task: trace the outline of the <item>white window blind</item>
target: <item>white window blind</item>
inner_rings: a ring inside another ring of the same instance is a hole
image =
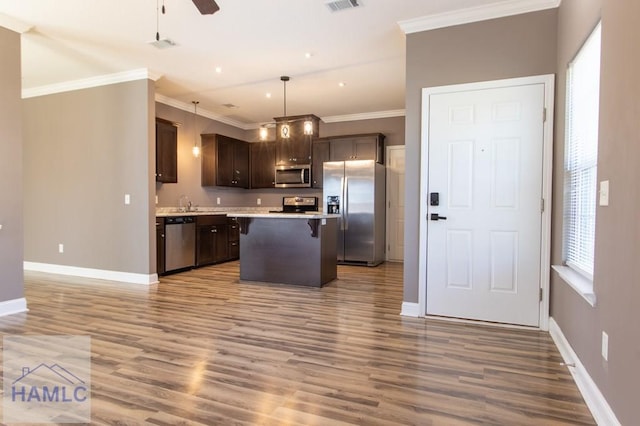
[[[564,239],[565,264],[592,279],[593,275],[596,201],[597,195],[597,161],[599,104],[600,59],[601,29],[599,23],[569,66],[567,76],[567,96],[565,150]]]

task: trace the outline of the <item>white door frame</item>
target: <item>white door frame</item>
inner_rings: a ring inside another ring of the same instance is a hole
[[[549,330],[549,296],[551,233],[551,212],[552,190],[554,94],[554,74],[491,81],[424,88],[422,90],[421,142],[420,155],[420,198],[419,243],[418,255],[419,263],[418,280],[419,312],[421,316],[426,316],[427,236],[428,183],[429,137],[429,120],[430,116],[429,103],[430,96],[435,94],[499,88],[532,84],[544,84],[544,110],[540,114],[546,114],[546,119],[543,124],[543,153],[542,196],[544,204],[541,220],[541,247],[540,274],[542,294],[539,316],[539,328],[543,330]]]
[[[385,240],[386,247],[385,248],[385,259],[389,262],[389,236],[392,231],[392,225],[390,222],[390,218],[388,213],[389,209],[389,200],[388,194],[386,198],[386,205],[385,207],[387,211],[386,218],[386,234],[387,238]],[[385,163],[388,168],[388,162],[386,161],[390,156],[390,152],[394,150],[401,150],[406,153],[406,149],[405,145],[388,145],[386,148],[385,157]],[[387,177],[386,188],[386,193],[389,194],[389,181]],[[404,173],[406,178],[406,166],[404,171],[403,169],[403,175]],[[404,262],[404,255],[403,260]],[[388,177],[388,171],[387,174]]]

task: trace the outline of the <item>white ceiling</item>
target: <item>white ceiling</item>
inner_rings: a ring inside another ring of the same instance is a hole
[[[201,15],[191,0],[164,0],[166,15],[159,14],[160,39],[170,38],[177,46],[162,50],[152,47],[157,28],[157,0],[0,0],[0,24],[15,29],[24,25],[22,37],[22,62],[23,90],[144,68],[162,77],[156,81],[156,93],[190,106],[192,100],[200,101],[198,109],[246,128],[283,115],[283,85],[279,76],[288,75],[292,79],[287,85],[287,115],[312,114],[325,118],[357,114],[399,115],[405,106],[405,35],[398,22],[424,17],[439,18],[492,6],[535,1],[529,0],[359,0],[361,7],[333,12],[326,6],[326,0],[217,0],[221,10],[213,15]],[[223,104],[233,104],[238,108],[228,108]]]

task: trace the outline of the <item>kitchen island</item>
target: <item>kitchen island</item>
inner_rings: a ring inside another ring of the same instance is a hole
[[[235,215],[240,225],[240,280],[279,283],[307,286],[319,287],[337,278],[337,215],[314,213],[240,213]]]

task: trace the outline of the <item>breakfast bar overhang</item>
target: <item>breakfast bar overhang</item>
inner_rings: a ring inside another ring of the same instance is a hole
[[[337,278],[337,215],[315,214],[266,213],[236,214],[240,227],[240,280],[289,284],[304,286],[319,287]]]

